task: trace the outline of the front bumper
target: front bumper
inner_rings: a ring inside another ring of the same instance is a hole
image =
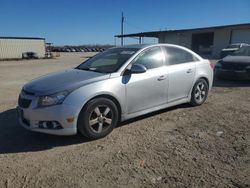
[[[232,80],[250,80],[250,72],[245,70],[240,71],[234,70],[227,70],[219,68],[216,68],[215,71],[215,76],[219,78],[222,78]]]
[[[77,128],[78,108],[74,106],[66,104],[63,104],[46,107],[40,108],[36,108],[34,102],[35,104],[37,100],[33,97],[31,104],[28,108],[23,108],[19,106],[17,107],[19,123],[25,128],[32,131],[50,134],[57,135],[73,135],[77,134]],[[50,122],[57,122],[61,125],[59,129],[53,128],[46,128],[39,126],[43,121]],[[68,121],[69,117],[72,121]],[[27,98],[29,97],[25,97],[23,98]]]

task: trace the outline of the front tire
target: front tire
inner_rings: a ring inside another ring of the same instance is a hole
[[[193,106],[197,106],[201,105],[206,101],[208,93],[208,89],[209,90],[207,81],[203,79],[199,79],[195,84],[192,90],[191,97],[190,105],[191,104]]]
[[[118,114],[119,116],[118,110],[115,104],[112,100],[105,98],[95,98],[87,103],[85,107],[80,112],[77,124],[78,130],[82,135],[90,139],[98,139],[104,137],[110,133],[114,128],[117,124],[118,120]]]

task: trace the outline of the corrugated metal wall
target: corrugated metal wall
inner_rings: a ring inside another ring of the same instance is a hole
[[[25,52],[33,52],[37,53],[39,58],[43,58],[45,55],[45,41],[42,39],[16,39],[0,38],[0,59],[5,59],[22,58],[22,54]]]
[[[162,43],[168,43],[180,45],[184,46],[191,49],[192,47],[192,34],[203,33],[210,32],[214,32],[214,37],[212,53],[212,57],[217,58],[219,58],[221,49],[222,49],[231,43],[235,43],[240,42],[248,43],[249,39],[248,34],[250,27],[249,25],[245,26],[232,26],[219,29],[196,29],[194,30],[190,29],[189,31],[181,32],[175,32],[163,33],[159,35],[159,42]],[[246,33],[245,35],[241,33],[237,35],[237,40],[235,40],[234,36],[230,36],[235,33],[233,32],[236,31],[240,31]],[[232,37],[231,40],[233,41],[230,41],[230,37]]]

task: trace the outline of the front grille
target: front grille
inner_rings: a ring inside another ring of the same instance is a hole
[[[18,104],[21,108],[28,108],[30,105],[32,101],[33,100],[21,98],[19,95]]]
[[[222,64],[221,62],[222,68],[222,69],[229,70],[233,70],[240,71],[245,70],[245,69],[247,65],[246,64],[236,63],[227,62],[223,62]]]

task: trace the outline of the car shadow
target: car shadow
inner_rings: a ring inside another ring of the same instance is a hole
[[[221,79],[215,78],[213,82],[213,87],[226,87],[224,88],[229,87],[227,88],[234,87],[250,87],[250,83],[249,79],[248,81],[235,80],[231,80]]]
[[[79,135],[71,136],[56,136],[38,133],[32,132],[25,129],[19,125],[18,120],[16,109],[11,109],[0,113],[0,154],[9,153],[29,152],[45,150],[60,146],[76,144],[88,142],[88,140]]]
[[[192,106],[188,103],[184,103],[186,104],[182,104],[175,106],[171,107],[156,111],[143,115],[127,120],[123,122],[121,122],[119,123],[116,128],[119,127],[127,125],[144,119],[157,115],[168,112],[178,109],[182,108],[182,109],[186,108],[190,108],[194,107]]]
[[[85,138],[79,134],[71,136],[57,136],[40,133],[32,132],[25,129],[19,124],[16,109],[10,109],[0,113],[0,155],[3,154],[11,153],[30,152],[41,151],[50,149],[56,147],[86,143],[92,141]],[[191,106],[187,104],[178,105],[178,106],[158,111],[145,115],[135,118],[129,120],[118,124],[116,128],[127,125],[132,123],[152,116],[170,111],[180,108],[187,108]]]

